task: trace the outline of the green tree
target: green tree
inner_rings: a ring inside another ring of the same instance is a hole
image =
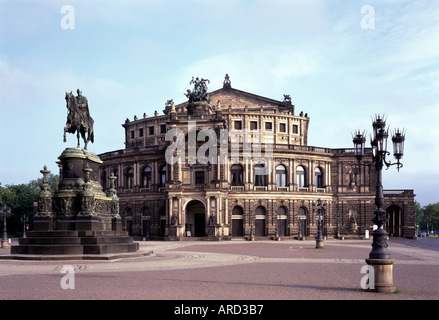
[[[424,216],[424,211],[420,203],[416,201],[415,201],[414,205],[415,217],[415,225],[418,226],[417,232],[422,230],[425,229]]]
[[[26,184],[10,185],[2,187],[0,182],[0,205],[4,203],[11,208],[11,217],[7,219],[8,233],[11,235],[21,235],[22,229],[23,231],[22,217],[27,216],[31,225],[33,221],[34,204],[40,191],[40,186],[42,183],[42,178],[33,180]],[[53,192],[57,190],[59,181],[59,175],[49,174],[48,178],[52,191]]]
[[[439,203],[434,203],[436,204],[430,204],[424,207],[424,220],[426,224],[426,226],[427,232],[432,231],[434,231],[438,229],[439,221]]]
[[[0,205],[2,205],[4,203],[9,206],[10,206],[9,204],[14,201],[15,194],[7,187],[2,187],[0,182]]]

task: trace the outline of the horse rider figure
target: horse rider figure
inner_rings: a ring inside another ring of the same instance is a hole
[[[71,93],[66,92],[66,96],[67,108],[69,111],[67,119],[67,123],[64,129],[64,142],[66,142],[66,132],[73,133],[77,132],[78,146],[79,149],[80,143],[80,133],[85,143],[84,149],[87,150],[87,145],[89,141],[94,142],[94,138],[93,125],[94,121],[90,115],[87,98],[82,95],[82,91],[78,88],[76,97]],[[86,133],[88,134],[86,138]]]

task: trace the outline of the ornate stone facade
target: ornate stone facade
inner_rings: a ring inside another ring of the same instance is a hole
[[[289,95],[285,95],[282,101],[274,100],[232,88],[230,78],[226,76],[223,88],[206,94],[206,84],[199,82],[203,95],[202,99],[194,101],[194,92],[188,91],[189,101],[176,105],[170,99],[166,104],[164,114],[126,120],[124,125],[127,148],[98,155],[103,162],[99,169],[100,182],[104,189],[108,188],[108,177],[113,174],[118,177],[116,185],[120,202],[120,212],[128,232],[135,237],[153,239],[181,239],[187,237],[205,237],[209,239],[226,239],[253,235],[257,237],[297,237],[300,233],[304,236],[315,236],[319,217],[311,205],[320,199],[328,205],[322,213],[323,236],[363,237],[366,230],[373,231],[372,219],[375,208],[376,174],[375,168],[371,163],[371,149],[366,150],[365,159],[358,163],[353,148],[336,149],[308,146],[307,140],[310,117],[302,111],[297,113]],[[414,236],[414,190],[386,190],[385,194],[387,211],[390,217],[388,228],[390,236]],[[184,133],[184,156],[174,163],[167,161],[166,154],[173,140],[165,135],[172,129]],[[201,157],[205,155],[203,145],[207,140],[201,132],[214,132],[216,136],[215,153],[210,148],[207,153],[219,160],[203,164]],[[263,142],[248,149],[246,137],[243,131],[253,139],[260,137]],[[254,157],[254,147],[259,147],[260,157]],[[228,140],[221,139],[222,132],[228,132]]]

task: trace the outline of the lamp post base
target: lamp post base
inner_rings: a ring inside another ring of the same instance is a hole
[[[368,291],[384,293],[394,293],[396,290],[393,281],[393,265],[395,261],[394,259],[365,259],[366,263],[372,267],[374,271],[373,279],[374,281],[373,285],[369,285]]]
[[[324,240],[322,239],[316,239],[316,247],[314,248],[318,249],[322,249],[324,248],[323,243]]]
[[[9,240],[7,239],[5,240],[1,240],[1,248],[8,249],[6,248],[10,248],[9,244]]]

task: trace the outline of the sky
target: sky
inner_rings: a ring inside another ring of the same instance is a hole
[[[233,88],[278,100],[289,94],[298,114],[302,110],[310,116],[308,145],[332,148],[352,148],[352,133],[356,130],[365,130],[368,137],[372,130],[372,116],[385,114],[391,131],[397,128],[407,129],[403,167],[399,172],[393,167],[383,172],[384,189],[414,189],[417,201],[423,206],[439,201],[439,170],[434,169],[439,157],[439,1],[411,0],[306,0],[178,0],[104,1],[58,0],[42,1],[0,0],[0,182],[2,186],[23,183],[42,177],[40,172],[45,164],[54,173],[58,173],[56,162],[64,148],[76,146],[76,136],[68,133],[67,142],[63,144],[63,130],[67,117],[65,93],[80,88],[89,101],[90,113],[94,120],[95,142],[87,149],[97,154],[124,148],[124,121],[145,114],[152,117],[156,109],[161,115],[167,100],[173,99],[176,104],[186,101],[185,93],[193,76],[210,79],[209,92],[221,88],[225,74],[229,74]],[[365,146],[371,146],[369,137]]]

